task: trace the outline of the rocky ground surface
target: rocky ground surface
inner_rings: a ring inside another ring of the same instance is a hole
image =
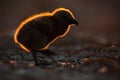
[[[6,36],[1,38],[0,39],[0,80],[120,80],[120,44],[100,44],[92,42],[88,43],[89,45],[85,46],[87,43],[86,44],[78,45],[82,43],[76,44],[75,45],[73,40],[73,42],[66,41],[68,42],[61,43],[59,42],[49,48],[57,54],[49,57],[39,53],[38,51],[37,57],[40,65],[39,67],[34,66],[34,62],[32,57],[31,54],[24,51],[18,46],[14,43],[13,38],[10,36]]]

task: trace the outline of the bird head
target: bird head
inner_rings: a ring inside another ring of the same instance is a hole
[[[54,20],[58,20],[56,21],[63,25],[69,25],[73,24],[78,25],[78,23],[75,19],[71,11],[67,9],[63,8],[59,8],[58,10],[54,11],[54,15],[53,15],[56,19]]]

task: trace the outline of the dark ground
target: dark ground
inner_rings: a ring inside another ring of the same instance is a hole
[[[73,42],[63,41],[64,43],[61,42],[57,43],[57,42],[52,46],[49,49],[57,53],[54,56],[48,57],[39,53],[37,57],[38,57],[40,64],[40,66],[39,67],[35,67],[34,64],[33,59],[30,53],[25,52],[18,46],[14,43],[11,36],[5,36],[7,37],[2,37],[0,40],[0,64],[0,80],[120,80],[120,44],[102,44],[90,41],[86,41],[86,43],[80,42],[77,44],[76,44]],[[51,59],[51,58],[55,60],[53,62]]]

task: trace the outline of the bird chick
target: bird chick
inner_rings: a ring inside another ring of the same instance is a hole
[[[65,36],[69,30],[72,24],[78,25],[78,23],[75,19],[75,18],[70,10],[65,8],[57,8],[59,9],[55,9],[52,13],[48,12],[37,14],[25,20],[20,24],[16,30],[15,34],[14,35],[14,39],[15,43],[19,44],[21,47],[23,49],[28,52],[32,52],[32,55],[35,61],[35,65],[38,66],[38,62],[36,58],[36,51],[38,51],[38,50],[46,54],[45,52],[47,51],[45,51],[49,46],[50,44],[54,42],[57,38]]]

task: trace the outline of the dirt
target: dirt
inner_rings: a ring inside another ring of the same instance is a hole
[[[93,41],[94,42],[90,42],[88,41],[84,44],[80,42],[76,42],[79,44],[75,44],[73,40],[73,42],[69,41],[57,42],[52,46],[50,46],[50,50],[56,53],[55,55],[51,56],[46,56],[38,52],[37,56],[40,66],[38,67],[34,66],[34,62],[31,54],[24,51],[16,44],[14,43],[13,38],[12,36],[6,36],[1,38],[0,39],[0,64],[0,80],[120,80],[120,45],[119,43],[115,44],[100,44]],[[86,44],[90,44],[88,45],[86,47]]]

